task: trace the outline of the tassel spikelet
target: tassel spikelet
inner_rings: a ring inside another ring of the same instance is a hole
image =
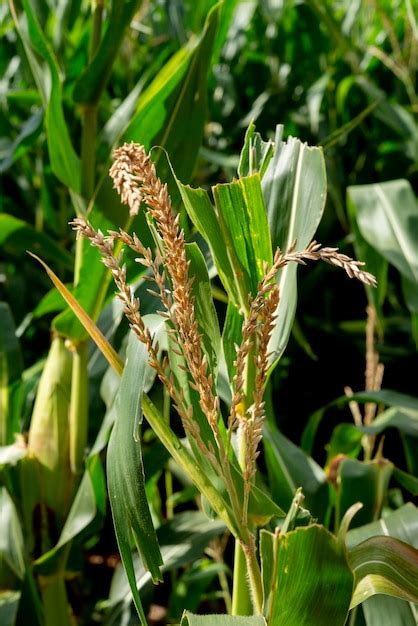
[[[290,262],[304,265],[309,261],[324,261],[344,270],[348,276],[371,286],[376,286],[375,277],[361,269],[363,264],[339,252],[337,248],[323,247],[314,240],[304,250],[296,251],[296,242],[284,253],[277,249],[271,267],[266,266],[255,297],[250,296],[248,311],[243,323],[241,345],[237,347],[234,378],[232,382],[233,397],[227,424],[226,446],[219,427],[220,406],[209,364],[202,346],[202,339],[195,312],[195,305],[183,231],[179,225],[179,216],[174,213],[166,185],[157,176],[155,167],[143,146],[131,142],[115,150],[110,175],[123,203],[127,204],[131,215],[137,215],[142,204],[151,216],[162,243],[160,251],[155,254],[143,245],[135,233],[131,235],[122,230],[108,232],[106,236],[95,230],[85,219],[77,218],[72,223],[75,230],[90,241],[100,252],[104,263],[111,271],[132,330],[147,347],[150,357],[150,363],[167,389],[181,418],[184,428],[216,472],[225,482],[236,518],[247,528],[246,540],[241,539],[244,550],[254,550],[251,542],[254,538],[248,520],[249,499],[254,477],[265,415],[263,399],[269,364],[268,346],[275,325],[280,296],[276,274]],[[172,373],[167,374],[169,362],[160,363],[158,349],[141,316],[140,303],[127,283],[126,268],[121,262],[121,254],[115,254],[115,244],[130,247],[139,257],[135,260],[147,267],[158,289],[151,294],[158,296],[163,306],[162,316],[169,320],[169,330],[176,345],[175,349],[185,360],[191,385],[198,393],[200,407],[213,433],[216,449],[211,442],[203,441],[199,426],[193,415],[193,406],[187,406],[182,390],[178,391]],[[243,441],[245,453],[240,461],[244,483],[243,502],[238,498],[235,483],[232,479],[230,462],[232,433],[237,426]],[[252,384],[247,386],[248,376],[252,376]]]

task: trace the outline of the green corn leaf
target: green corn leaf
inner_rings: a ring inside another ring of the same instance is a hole
[[[398,468],[394,468],[393,473],[394,477],[401,486],[412,494],[412,495],[417,496],[418,494],[418,478]]]
[[[272,141],[263,142],[261,135],[255,131],[255,124],[251,122],[245,134],[244,145],[241,151],[238,169],[238,174],[240,178],[258,172],[262,180],[274,152],[274,145]]]
[[[110,439],[107,455],[107,474],[109,495],[116,535],[121,556],[131,588],[133,599],[142,623],[146,624],[140,598],[137,590],[130,543],[134,542],[146,567],[155,581],[161,580],[160,568],[162,560],[158,543],[151,517],[145,491],[140,435],[140,424],[142,420],[142,407],[143,387],[147,368],[148,354],[145,346],[139,342],[135,335],[131,334],[128,344],[127,357],[116,402],[117,417]]]
[[[394,626],[394,624],[402,624],[402,626],[416,626],[417,622],[416,617],[416,608],[415,604],[402,600],[398,598],[385,595],[374,595],[361,604],[361,608],[363,612],[366,626]]]
[[[358,545],[349,552],[349,560],[355,576],[355,589],[351,603],[352,608],[375,594],[383,594],[392,596],[418,604],[418,550],[399,540],[391,537],[380,536],[370,538]]]
[[[212,374],[215,380],[219,362],[221,345],[221,338],[218,319],[212,298],[210,281],[205,260],[201,251],[196,243],[186,244],[186,252],[187,258],[190,263],[189,270],[189,275],[193,277],[192,292],[195,299],[195,312],[202,338],[203,345],[207,356]]]
[[[362,440],[363,434],[355,425],[347,423],[342,423],[337,425],[334,429],[330,440],[326,447],[327,451],[327,460],[326,465],[329,466],[333,459],[339,455],[342,454],[348,457],[357,458],[362,448]]]
[[[43,109],[37,109],[23,124],[19,132],[14,141],[10,143],[10,147],[4,152],[0,162],[0,173],[4,173],[6,171],[28,151],[40,134],[43,120]]]
[[[13,442],[14,433],[18,431],[18,424],[13,423],[9,409],[9,385],[20,378],[23,367],[22,357],[19,340],[17,339],[15,326],[12,314],[9,305],[4,302],[0,302],[0,318],[2,322],[0,326],[0,446],[6,446],[6,444]]]
[[[349,187],[347,192],[349,201],[355,214],[359,229],[364,239],[390,263],[396,267],[408,280],[418,286],[418,250],[417,245],[418,221],[418,205],[409,182],[405,180],[397,180],[378,184],[355,186]]]
[[[12,591],[4,590],[0,592],[0,619],[2,626],[16,626],[16,621],[17,615],[21,594],[19,591]]]
[[[327,478],[323,470],[312,458],[307,456],[304,452],[285,437],[271,424],[266,423],[264,427],[263,445],[266,453],[266,463],[272,492],[274,499],[285,511],[290,507],[297,489],[301,486],[305,497],[304,504],[312,514],[322,520],[325,518],[328,504],[328,487]]]
[[[296,239],[296,250],[304,249],[313,238],[323,213],[326,196],[326,177],[324,157],[321,149],[308,146],[297,139],[291,137],[285,143],[282,139],[283,126],[278,126],[276,130],[275,150],[262,180],[263,193],[269,221],[273,249],[279,247],[285,252]],[[279,278],[280,294],[280,302],[278,310],[278,322],[273,330],[270,346],[272,353],[272,363],[280,358],[288,342],[296,309],[297,291],[296,278],[297,268],[295,264],[290,264],[281,271]]]
[[[91,62],[79,78],[74,88],[73,96],[75,102],[85,105],[93,105],[97,104],[104,89],[110,77],[113,65],[120,48],[126,29],[129,25],[136,11],[139,10],[142,3],[138,0],[113,0],[111,4],[106,31],[103,36]]]
[[[418,509],[413,503],[407,503],[395,511],[391,512],[383,518],[379,520],[351,530],[347,534],[347,545],[350,550],[365,540],[378,535],[385,535],[393,537],[411,545],[418,550]]]
[[[272,262],[272,252],[270,235],[259,174],[255,174],[230,183],[218,185],[212,188],[220,227],[224,243],[233,267],[234,277],[237,284],[237,290],[240,294],[240,304],[244,309],[248,309],[248,293],[256,294],[258,283],[264,275],[263,266],[265,262],[270,266]]]
[[[261,531],[261,549],[264,595],[264,613],[268,624],[284,626],[341,626],[345,624],[351,600],[353,584],[353,575],[346,558],[345,551],[336,538],[322,526],[313,525],[282,534],[272,534],[265,530]]]
[[[203,134],[207,104],[207,80],[214,43],[217,30],[221,3],[217,3],[210,11],[202,35],[184,50],[177,53],[174,65],[169,61],[140,99],[136,112],[121,138],[125,141],[138,141],[148,149],[153,145],[161,146],[166,150],[176,170],[176,174],[181,180],[188,181],[194,169]],[[158,173],[163,180],[168,180],[171,166],[164,160],[157,157]],[[188,147],[185,151],[185,141]]]
[[[302,447],[306,452],[311,453],[318,428],[325,414],[329,409],[343,407],[352,400],[362,403],[371,402],[401,409],[403,415],[407,415],[404,410],[408,411],[409,417],[401,422],[407,424],[414,430],[414,420],[413,415],[418,409],[418,398],[387,389],[373,392],[359,392],[350,397],[342,396],[314,412],[310,417],[303,433],[302,440]],[[389,422],[394,419],[393,413],[384,412],[382,420],[383,424],[388,420]],[[374,428],[375,422],[372,423],[374,424],[363,429],[367,432]],[[335,416],[339,415],[334,411]],[[379,415],[377,420],[381,419]],[[379,428],[379,421],[377,423]]]
[[[193,223],[208,243],[221,280],[227,292],[234,303],[238,306],[239,300],[239,293],[236,282],[234,278],[234,273],[230,259],[225,245],[216,213],[212,204],[206,191],[202,189],[194,189],[189,186],[182,184],[176,177],[175,179],[177,184],[186,210]]]
[[[200,511],[191,510],[176,515],[170,520],[162,524],[156,531],[164,562],[162,571],[166,572],[178,569],[199,559],[210,541],[219,536],[225,531],[225,525],[219,520],[208,520],[205,514]],[[118,570],[112,581],[109,600],[112,605],[126,600],[130,590],[126,577],[122,571]],[[135,570],[138,590],[145,594],[152,586],[152,581],[150,575],[134,553]]]
[[[36,561],[36,572],[45,576],[53,574],[56,569],[62,567],[60,560],[61,549],[74,540],[80,541],[87,528],[91,531],[93,523],[100,525],[104,518],[106,511],[106,489],[104,473],[99,454],[87,458],[86,469],[73,501],[56,546]]]
[[[383,318],[382,306],[386,296],[387,288],[388,262],[364,239],[358,226],[356,219],[356,212],[351,201],[347,201],[347,207],[351,228],[354,235],[354,248],[356,253],[356,257],[366,263],[367,271],[374,275],[377,280],[377,287],[365,286],[366,291],[369,302],[375,307],[379,318]]]
[[[365,432],[372,434],[379,434],[383,432],[388,428],[397,428],[402,433],[416,437],[418,437],[418,409],[396,407],[392,407],[379,414],[370,426],[364,427],[361,429]]]
[[[215,6],[208,17],[206,27],[200,39],[190,46],[181,50],[169,60],[151,84],[141,95],[132,119],[128,120],[118,141],[136,141],[144,145],[147,150],[157,144],[168,151],[174,166],[185,181],[191,178],[201,141],[206,112],[206,85],[214,34],[216,30],[218,10]],[[74,293],[75,297],[94,321],[100,312],[110,281],[110,273],[98,260],[98,253],[86,243],[83,248],[79,284]],[[98,186],[95,205],[90,216],[93,225],[104,230],[120,226],[126,230],[131,227],[139,234],[148,230],[142,213],[132,224],[127,215],[126,208],[121,205],[120,198],[112,188],[112,182],[107,173]],[[71,311],[67,310],[58,316],[54,322],[54,329],[75,341],[86,339],[86,334]],[[154,154],[159,174],[163,181],[170,177],[170,170],[166,160],[160,158],[165,152],[159,151]],[[187,145],[186,158],[184,149],[185,141]],[[143,244],[148,245],[148,241],[144,239]]]
[[[22,581],[25,573],[24,548],[24,540],[20,520],[12,499],[5,487],[0,487],[0,509],[1,513],[0,518],[0,589],[12,589],[18,580]]]
[[[259,175],[255,174],[227,184],[217,185],[213,188],[216,210],[212,205],[206,192],[201,189],[194,189],[184,185],[176,178],[177,183],[183,202],[190,217],[199,231],[205,238],[210,248],[220,277],[229,296],[237,307],[248,308],[248,293],[256,294],[258,282],[263,277],[263,263],[272,264],[272,252],[269,232]]]
[[[5,214],[0,214],[0,244],[4,252],[16,256],[20,256],[29,250],[35,253],[41,253],[45,258],[62,266],[66,269],[72,269],[74,264],[73,256],[46,234],[35,230],[31,225],[24,221],[11,215]]]
[[[74,150],[64,116],[62,100],[62,82],[58,63],[38,21],[33,3],[28,0],[23,0],[24,11],[21,16],[17,17],[13,2],[11,2],[12,10],[18,31],[24,47],[36,82],[43,99],[45,110],[45,123],[47,132],[48,148],[52,169],[57,178],[76,193],[80,193],[81,186],[80,173],[80,161]],[[46,62],[48,77],[45,77],[45,70],[39,61],[39,57]]]
[[[361,462],[355,459],[345,458],[338,467],[338,477],[336,491],[336,510],[337,520],[341,521],[344,514],[354,503],[361,502],[363,506],[353,519],[352,526],[360,526],[373,520],[380,514],[393,470],[393,464],[385,459],[369,462]]]
[[[232,381],[236,371],[236,368],[234,364],[236,359],[236,346],[240,346],[242,341],[242,333],[243,317],[233,302],[229,300],[222,334],[222,338],[225,360],[229,381]]]

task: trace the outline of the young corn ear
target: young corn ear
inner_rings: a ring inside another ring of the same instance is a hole
[[[54,336],[39,384],[32,416],[28,440],[28,462],[25,470],[26,478],[23,488],[27,497],[32,500],[32,507],[39,503],[54,513],[59,528],[63,522],[69,510],[74,488],[74,477],[70,469],[69,454],[69,416],[72,355],[65,345],[64,339]],[[39,493],[33,502],[32,495],[35,490]]]

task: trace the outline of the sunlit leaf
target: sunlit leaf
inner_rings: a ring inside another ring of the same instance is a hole
[[[352,594],[353,576],[342,547],[334,536],[329,533],[323,526],[313,525],[282,534],[275,534],[271,541],[262,542],[263,562],[268,564],[269,576],[263,576],[265,593],[264,612],[268,623],[283,626],[328,626],[332,624],[336,626],[343,626],[346,620]]]
[[[291,137],[286,141],[282,141],[283,127],[279,125],[276,130],[274,154],[269,163],[262,181],[263,193],[267,210],[273,248],[279,247],[285,252],[296,239],[296,249],[300,250],[307,246],[313,237],[323,214],[326,196],[326,178],[324,157],[321,148],[311,147],[297,139]],[[278,310],[278,321],[273,332],[270,344],[272,362],[280,358],[287,344],[293,322],[296,309],[297,292],[296,277],[297,268],[295,264],[290,264],[281,271],[279,278],[280,294],[280,302]]]
[[[150,572],[154,581],[161,580],[160,567],[162,560],[146,497],[145,489],[140,436],[140,424],[142,420],[142,407],[143,387],[148,360],[147,348],[132,333],[128,345],[127,356],[116,403],[116,421],[110,439],[107,455],[107,474],[109,494],[115,530],[120,552],[128,578],[136,607],[142,623],[146,623],[139,594],[137,590],[131,550],[131,542],[135,543],[145,565]]]

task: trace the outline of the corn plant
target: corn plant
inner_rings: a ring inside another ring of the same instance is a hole
[[[98,342],[112,367],[122,376],[116,404],[116,421],[110,440],[107,459],[108,488],[117,540],[141,623],[147,624],[136,582],[130,545],[135,544],[155,583],[160,580],[161,555],[145,495],[141,454],[142,410],[149,425],[236,541],[231,615],[224,624],[345,624],[349,610],[378,592],[416,601],[417,555],[415,549],[394,538],[373,536],[363,543],[346,544],[348,526],[362,505],[354,503],[339,510],[335,537],[304,510],[302,490],[295,490],[287,514],[280,506],[285,500],[279,492],[274,500],[257,481],[257,459],[264,429],[274,450],[277,433],[268,429],[264,399],[265,385],[286,340],[278,329],[282,315],[294,315],[293,300],[288,296],[286,312],[280,305],[282,294],[295,290],[295,275],[284,282],[288,267],[321,260],[343,269],[348,276],[374,288],[376,278],[362,269],[362,264],[335,248],[324,247],[313,240],[300,249],[294,239],[285,251],[271,249],[280,219],[288,237],[301,217],[302,185],[308,188],[318,175],[315,165],[321,167],[321,153],[294,140],[281,143],[279,127],[277,144],[264,143],[251,125],[241,157],[238,179],[213,188],[214,207],[207,192],[175,182],[189,215],[206,239],[231,304],[221,337],[204,258],[196,243],[188,244],[170,200],[167,184],[162,183],[144,146],[128,142],[116,150],[110,174],[123,202],[135,216],[144,206],[155,249],[145,246],[135,232],[109,229],[105,235],[82,216],[72,221],[74,229],[100,251],[104,265],[110,269],[131,330],[125,366],[81,310],[78,314]],[[165,355],[141,311],[141,304],[129,285],[119,246],[131,248],[157,288],[150,292],[159,299],[166,338]],[[143,391],[149,367],[166,390],[181,421],[186,439],[180,438]],[[274,210],[267,202],[272,189],[282,191],[287,187],[293,201],[288,204],[293,223],[285,222],[286,196],[277,197]],[[227,411],[223,411],[218,382],[223,375],[230,389]],[[201,618],[185,612],[182,624],[213,623],[215,618]],[[291,167],[296,154],[300,164],[305,152],[311,161],[303,172]],[[74,308],[78,306],[49,268],[49,275]],[[303,206],[312,206],[325,200],[307,195]],[[399,582],[407,571],[413,575],[408,584]],[[305,216],[298,229],[309,232]],[[238,340],[230,346],[232,332]],[[390,573],[396,559],[396,575]],[[254,615],[245,620],[236,616]]]
[[[8,110],[2,125],[16,140],[4,142],[0,169],[19,190],[18,201],[2,197],[0,241],[5,251],[15,255],[24,271],[6,272],[9,298],[17,296],[22,273],[35,302],[44,284],[33,260],[20,261],[26,248],[46,259],[73,286],[67,289],[46,265],[46,270],[69,306],[68,310],[52,290],[32,311],[32,339],[42,314],[54,312],[51,347],[46,359],[25,370],[10,308],[0,303],[0,622],[8,625],[89,623],[90,616],[76,615],[66,593],[79,578],[81,548],[99,540],[106,514],[106,488],[102,461],[106,444],[108,491],[120,553],[130,587],[109,597],[106,623],[127,623],[132,596],[141,622],[147,623],[149,583],[172,571],[169,620],[179,620],[183,608],[198,607],[200,598],[185,582],[199,579],[199,562],[177,580],[173,571],[208,552],[213,562],[205,571],[217,575],[228,615],[212,617],[184,613],[181,624],[344,624],[416,624],[417,574],[416,507],[403,501],[403,493],[418,494],[416,455],[417,399],[382,388],[383,369],[375,336],[382,342],[388,263],[400,271],[402,292],[417,339],[416,199],[406,180],[348,189],[348,211],[358,256],[367,261],[368,274],[349,256],[313,240],[324,210],[327,187],[322,151],[292,138],[282,141],[283,127],[277,127],[275,141],[264,142],[251,123],[238,164],[237,179],[212,187],[212,193],[182,184],[191,178],[203,132],[208,68],[218,57],[236,4],[236,24],[223,54],[213,106],[223,125],[217,150],[201,153],[230,172],[234,157],[222,161],[222,141],[230,146],[248,113],[242,87],[260,93],[270,119],[276,120],[278,100],[290,95],[284,116],[292,131],[305,132],[305,102],[295,116],[294,104],[305,89],[311,131],[329,150],[370,115],[396,132],[397,167],[416,158],[415,89],[416,23],[410,1],[399,15],[404,25],[405,47],[388,20],[391,7],[379,7],[377,22],[369,20],[370,6],[350,8],[362,21],[345,20],[317,2],[287,3],[283,10],[268,4],[225,2],[174,3],[167,15],[158,3],[112,1],[108,3],[14,3],[0,9],[6,63],[3,83],[10,89],[0,104]],[[323,260],[364,283],[368,298],[365,392],[355,393],[347,381],[346,395],[313,414],[304,432],[301,450],[280,432],[270,384],[295,324],[297,267]],[[354,424],[340,423],[331,433],[324,470],[311,456],[320,419],[348,403]],[[102,310],[113,313],[112,275],[131,330],[124,350],[106,329]],[[89,333],[111,365],[102,382],[102,395],[108,409],[103,420],[86,399],[98,386]],[[399,108],[399,87],[392,105],[377,86],[376,58],[404,88],[411,107]],[[390,426],[400,431],[408,473],[386,458],[382,435]],[[328,50],[328,37],[322,34],[327,71],[307,49],[317,33],[316,14],[340,48]],[[353,90],[371,99],[370,106],[336,132],[336,118],[346,123]],[[197,509],[178,514],[172,486],[179,475],[186,486],[180,495],[197,501]],[[279,55],[292,65],[290,80],[276,74],[273,31],[278,23]],[[252,65],[255,57],[269,68],[270,84],[248,71],[244,56]],[[373,173],[387,152],[387,138],[379,135],[379,158],[367,159]],[[307,63],[300,63],[301,48],[287,46],[295,22]],[[165,510],[158,512],[157,478],[164,471]],[[79,235],[72,255],[66,222],[76,212],[73,224]],[[330,191],[338,210],[340,181],[332,166]],[[228,578],[229,538],[235,543],[231,592]],[[362,155],[352,150],[351,181]],[[144,314],[153,298],[160,315]],[[142,283],[146,280],[157,285],[144,294]],[[251,18],[252,37],[242,37]],[[219,308],[213,297],[226,305],[225,318]],[[386,170],[392,172],[393,158],[385,158]],[[320,78],[313,86],[309,65]],[[114,587],[124,576],[117,567]],[[169,22],[175,38],[162,31]],[[152,23],[156,39],[146,39]],[[187,42],[186,32],[202,33]],[[116,145],[111,175],[106,174]],[[393,51],[386,54],[386,35]],[[182,4],[184,23],[176,12]],[[140,282],[141,298],[133,292]]]
[[[96,322],[108,299],[109,277],[104,267],[94,261],[95,252],[80,239],[73,254],[65,251],[60,226],[75,212],[83,215],[89,206],[96,224],[104,229],[133,223],[126,211],[119,214],[118,196],[110,191],[108,177],[102,175],[113,147],[127,131],[130,138],[137,132],[143,142],[148,135],[149,146],[156,140],[173,154],[182,154],[182,140],[187,140],[187,156],[177,163],[186,179],[192,174],[202,134],[206,107],[206,80],[219,22],[220,4],[194,24],[197,35],[183,46],[167,45],[152,65],[147,62],[154,43],[143,45],[144,57],[139,76],[114,99],[110,77],[117,76],[128,48],[140,44],[131,27],[134,17],[144,17],[142,2],[93,3],[78,12],[77,4],[48,8],[28,2],[16,4],[12,0],[1,9],[2,27],[7,36],[3,43],[10,70],[5,73],[11,92],[10,124],[22,123],[15,141],[7,145],[8,152],[0,167],[5,174],[14,165],[16,179],[23,180],[34,196],[28,199],[27,212],[5,199],[6,212],[1,214],[1,244],[18,257],[28,248],[59,264],[66,272],[76,298]],[[8,592],[1,606],[1,623],[70,624],[73,618],[65,584],[74,566],[72,556],[86,536],[98,530],[105,517],[105,481],[99,449],[87,458],[89,419],[89,359],[88,334],[73,314],[59,303],[48,303],[48,296],[33,310],[33,320],[47,312],[58,313],[52,323],[50,352],[33,370],[24,370],[13,318],[6,304],[1,305],[6,322],[1,344],[1,407],[0,416],[2,532],[6,538],[1,553],[0,585]],[[32,227],[32,203],[36,204],[36,224]]]

